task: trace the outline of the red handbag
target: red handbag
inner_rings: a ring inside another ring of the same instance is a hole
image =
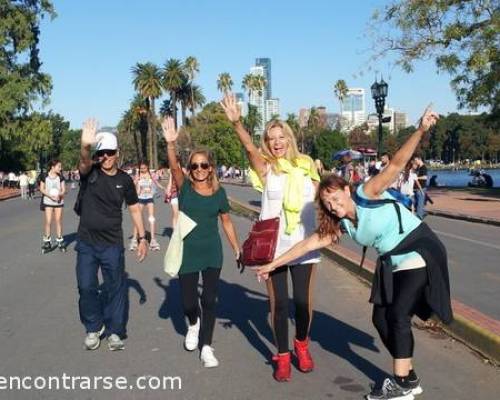
[[[276,218],[268,219],[255,222],[251,229],[248,237],[243,244],[241,262],[246,266],[255,266],[264,265],[271,262],[274,258],[277,245],[280,219],[277,216]]]

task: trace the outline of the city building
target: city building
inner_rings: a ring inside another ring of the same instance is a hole
[[[396,111],[394,113],[394,127],[395,133],[397,133],[402,129],[408,127],[408,118],[406,112]]]
[[[278,116],[279,119],[280,115],[280,108],[279,99],[269,99],[265,100],[265,123],[269,122],[274,116]]]
[[[363,124],[366,120],[365,95],[365,90],[362,88],[349,88],[346,96],[343,100],[342,105],[342,120],[347,122],[346,128],[342,122],[342,129],[349,129],[355,126]]]
[[[250,92],[250,96],[249,103],[257,108],[257,110],[261,118],[261,123],[257,126],[255,134],[260,135],[263,133],[266,120],[265,105],[264,91],[260,92],[252,90]],[[264,76],[264,68],[261,66],[254,66],[250,68],[250,74],[260,76]]]

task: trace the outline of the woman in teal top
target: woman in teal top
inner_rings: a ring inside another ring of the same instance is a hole
[[[237,236],[229,214],[229,206],[225,190],[220,186],[216,176],[216,166],[209,150],[195,150],[190,155],[188,163],[188,176],[185,177],[177,159],[175,145],[178,135],[172,118],[167,118],[161,124],[167,144],[167,153],[171,172],[176,185],[179,189],[179,209],[198,224],[184,239],[182,263],[179,272],[179,281],[184,312],[189,321],[188,329],[184,343],[186,350],[192,351],[201,346],[200,358],[204,367],[215,367],[219,364],[211,346],[215,320],[215,312],[218,282],[223,261],[222,246],[218,228],[218,219],[220,218],[225,233],[235,253],[235,259],[239,258],[240,249]],[[203,284],[201,299],[201,311],[198,291],[198,284],[201,273]]]
[[[352,187],[342,178],[332,175],[322,178],[318,192],[319,216],[319,226],[316,233],[296,245],[286,253],[268,265],[257,268],[257,276],[267,279],[270,272],[307,252],[337,243],[344,232],[361,245],[375,248],[385,266],[389,267],[391,282],[382,288],[389,287],[392,292],[390,298],[385,291],[382,295],[390,300],[383,302],[374,301],[374,306],[372,320],[381,337],[382,341],[393,357],[394,378],[387,378],[382,385],[372,390],[366,399],[397,399],[412,400],[414,395],[422,392],[419,379],[414,372],[412,361],[414,344],[411,329],[411,317],[418,312],[426,300],[425,291],[428,286],[437,287],[430,280],[430,270],[435,271],[436,260],[444,260],[445,280],[447,280],[446,251],[439,240],[426,225],[413,215],[402,205],[393,202],[379,205],[373,208],[365,205],[376,200],[380,203],[394,198],[386,191],[398,176],[412,156],[423,136],[437,121],[438,115],[430,110],[426,110],[417,129],[397,152],[389,166],[360,187],[354,192]],[[431,238],[431,243],[439,257],[424,259],[422,255],[426,254],[421,245],[423,236]],[[449,300],[449,286],[443,285],[443,298]],[[395,251],[402,248],[406,251]],[[431,260],[428,266],[426,260]]]

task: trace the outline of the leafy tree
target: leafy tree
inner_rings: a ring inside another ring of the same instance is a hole
[[[327,129],[322,129],[317,135],[313,143],[311,153],[312,158],[321,160],[326,169],[332,169],[332,155],[336,152],[346,147],[347,143],[345,135],[338,131],[334,131]]]
[[[206,105],[195,117],[189,127],[186,128],[189,132],[194,147],[208,147],[215,155],[218,165],[241,165],[242,159],[241,146],[233,126],[227,119],[222,109],[218,103],[213,102]]]
[[[0,153],[0,166],[4,165],[7,169],[11,164],[21,166],[25,159],[34,156],[25,154],[18,158],[20,149],[40,149],[50,145],[51,131],[41,114],[31,113],[34,104],[47,104],[52,87],[50,76],[41,70],[42,63],[39,58],[39,39],[40,31],[39,26],[42,19],[46,17],[54,18],[56,13],[50,0],[25,0],[11,1],[1,0],[0,5]],[[15,154],[6,154],[11,150]]]
[[[167,60],[162,70],[162,85],[165,91],[169,92],[175,126],[177,127],[177,95],[180,90],[185,83],[186,77],[182,63],[179,60],[170,58],[172,59]]]
[[[434,59],[438,70],[446,72],[452,76],[451,85],[455,92],[460,106],[475,109],[479,106],[489,107],[497,121],[500,114],[500,56],[499,52],[500,34],[500,11],[498,0],[467,0],[455,1],[433,0],[394,0],[382,10],[377,10],[373,16],[371,33],[374,45],[374,60],[391,52],[397,55],[396,63],[407,72],[411,72],[417,60]]]

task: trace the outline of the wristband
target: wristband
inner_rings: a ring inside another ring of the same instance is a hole
[[[143,240],[146,240],[146,236],[139,236],[137,239],[139,242]]]

